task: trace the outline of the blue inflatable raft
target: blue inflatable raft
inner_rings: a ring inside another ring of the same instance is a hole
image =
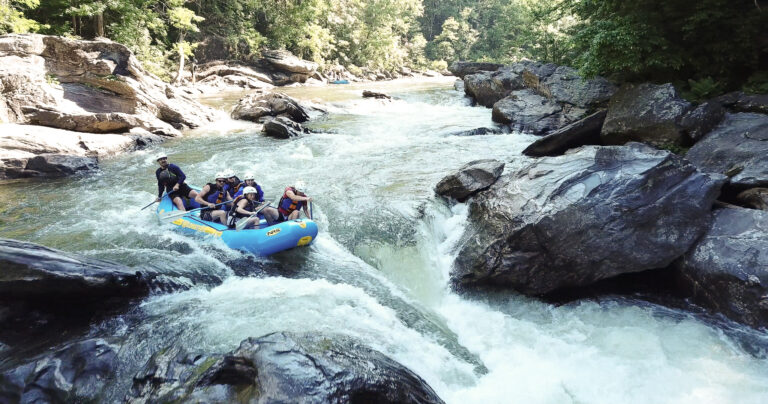
[[[266,256],[295,247],[305,246],[310,244],[315,238],[318,232],[317,224],[311,219],[297,219],[284,222],[267,227],[266,221],[262,219],[259,229],[246,229],[238,231],[230,228],[223,224],[205,221],[200,218],[200,210],[174,219],[170,223],[178,227],[177,229],[187,234],[194,234],[220,238],[228,247],[257,255]],[[156,212],[159,217],[174,213],[180,213],[167,195],[162,198]],[[191,201],[190,210],[201,207],[196,202]]]

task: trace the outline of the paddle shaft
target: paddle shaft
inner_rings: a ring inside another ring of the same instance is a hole
[[[142,211],[156,203],[158,202],[156,201],[154,201],[149,204],[145,206],[141,209]],[[160,199],[161,199],[168,195],[170,193],[166,192]]]
[[[257,215],[260,211],[267,207],[271,205],[271,202],[266,202],[268,203],[264,204],[257,209],[246,219],[238,221],[236,225],[236,230],[238,231],[245,227],[250,220],[252,218]]]
[[[206,209],[211,209],[218,206],[230,203],[232,203],[231,199],[230,201],[226,201],[218,204],[216,204],[212,207],[208,207],[199,208],[187,211],[174,214],[166,215],[168,216],[161,217],[161,219],[167,219],[177,217],[184,216],[190,213]]]

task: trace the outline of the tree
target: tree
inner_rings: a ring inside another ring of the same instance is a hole
[[[39,6],[39,0],[0,0],[0,34],[12,32],[18,33],[33,32],[39,30],[42,26],[37,22],[31,19],[26,19],[22,11],[24,8],[29,9],[33,9]]]
[[[191,56],[193,48],[191,43],[185,41],[185,36],[188,31],[193,32],[198,32],[199,30],[196,23],[204,20],[206,18],[198,16],[191,10],[184,7],[185,0],[169,0],[168,3],[171,8],[168,11],[168,18],[171,26],[178,30],[178,40],[175,47],[179,57],[179,64],[178,71],[173,81],[177,84],[182,79],[186,56]]]

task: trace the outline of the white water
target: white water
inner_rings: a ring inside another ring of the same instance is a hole
[[[150,353],[172,342],[207,352],[226,352],[236,347],[242,339],[277,331],[340,333],[357,337],[417,372],[449,403],[768,403],[768,360],[748,355],[736,340],[691,315],[629,300],[579,303],[557,307],[513,294],[488,295],[481,298],[459,297],[451,291],[448,281],[456,244],[466,224],[467,206],[448,207],[433,195],[433,186],[448,172],[478,157],[506,160],[508,169],[524,162],[520,152],[533,138],[519,134],[466,137],[445,136],[452,131],[492,125],[488,108],[471,107],[445,82],[424,85],[386,84],[373,88],[402,98],[391,102],[358,99],[359,88],[291,89],[292,95],[332,102],[330,115],[312,124],[327,132],[283,142],[259,136],[253,124],[223,120],[161,147],[105,161],[100,174],[72,180],[4,186],[14,222],[36,222],[36,227],[17,229],[12,222],[0,223],[3,234],[139,266],[151,266],[196,286],[188,291],[152,297],[124,321],[109,322],[93,331],[123,337],[126,376],[142,365]],[[154,156],[161,149],[183,168],[192,184],[203,184],[218,170],[228,166],[239,172],[254,170],[268,197],[278,195],[283,187],[298,177],[307,181],[323,233],[311,248],[280,254],[267,261],[244,257],[217,243],[160,230],[152,214],[138,209],[153,198]],[[278,268],[258,277],[234,275],[242,268],[265,266]],[[18,202],[8,197],[23,188],[25,197]],[[767,337],[744,327],[743,333]],[[123,385],[114,387],[119,398]]]

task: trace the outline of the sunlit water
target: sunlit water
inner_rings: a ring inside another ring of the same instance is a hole
[[[151,267],[192,286],[188,291],[151,297],[131,312],[92,327],[91,335],[107,336],[123,344],[118,381],[109,387],[111,400],[122,399],[132,377],[152,353],[172,343],[206,352],[227,352],[243,339],[277,331],[340,333],[360,338],[417,372],[449,403],[768,403],[768,360],[746,353],[732,337],[686,313],[628,300],[577,303],[558,307],[509,293],[478,298],[459,297],[450,290],[448,279],[457,241],[466,225],[466,205],[449,206],[434,196],[433,187],[445,174],[476,158],[494,158],[506,161],[508,170],[525,162],[520,152],[533,138],[521,134],[462,137],[446,135],[459,130],[493,125],[488,108],[473,107],[444,79],[431,81],[286,89],[293,96],[323,105],[331,112],[308,125],[320,132],[287,141],[261,137],[255,124],[224,119],[153,149],[102,160],[99,172],[72,179],[0,184],[0,234],[137,267]],[[312,247],[283,253],[269,259],[249,257],[226,248],[220,242],[181,235],[157,221],[152,210],[139,211],[155,197],[154,158],[158,151],[167,152],[172,162],[181,166],[191,184],[204,184],[223,168],[254,171],[269,200],[277,198],[285,185],[302,178],[315,199],[314,212],[322,231]],[[392,102],[359,98],[362,87],[383,91],[398,97]],[[238,96],[230,94],[205,101],[227,106]],[[742,332],[764,338],[763,334],[744,328]]]

